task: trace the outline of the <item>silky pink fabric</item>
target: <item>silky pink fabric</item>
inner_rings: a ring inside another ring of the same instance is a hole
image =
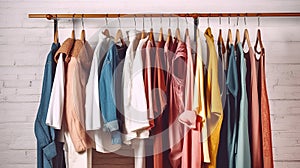
[[[184,136],[182,152],[181,167],[184,168],[201,168],[202,161],[202,157],[201,136],[201,117],[200,117],[194,113],[196,117],[195,125],[196,127],[195,129],[191,129],[185,126],[184,130],[185,136]],[[187,34],[186,38],[187,56],[187,66],[185,86],[185,111],[182,113],[188,113],[188,111],[192,111],[193,110],[192,103],[193,105],[193,100],[194,94],[193,96],[194,82],[194,72],[192,55],[190,42],[190,38]]]
[[[248,59],[248,65],[249,63],[251,64],[247,66],[247,70],[248,76],[250,72],[250,75],[247,80],[247,84],[250,85],[249,92],[248,91],[249,109],[249,131],[251,155],[251,163],[252,167],[257,168],[262,168],[263,166],[262,145],[261,126],[261,122],[259,110],[258,86],[256,61],[256,57],[252,47],[250,47],[248,53],[245,53],[245,58]]]
[[[184,130],[183,125],[178,121],[178,117],[184,110],[184,91],[185,87],[186,67],[187,55],[186,46],[184,42],[179,42],[174,56],[171,61],[170,72],[170,81],[169,104],[169,142],[170,148],[169,159],[171,164],[173,168],[181,167],[182,148],[183,144]]]

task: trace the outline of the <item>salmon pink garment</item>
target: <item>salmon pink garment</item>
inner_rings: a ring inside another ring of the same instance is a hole
[[[249,114],[249,133],[250,141],[251,159],[251,163],[252,167],[256,168],[260,168],[263,167],[262,152],[261,130],[261,126],[259,110],[258,89],[257,73],[256,62],[256,57],[252,47],[250,47],[248,53],[245,53],[244,55],[247,62],[247,68],[248,70],[246,75],[248,94],[248,98],[249,104],[248,108]]]
[[[185,123],[184,134],[183,147],[182,152],[181,167],[184,168],[201,168],[202,160],[201,133],[201,117],[197,115],[196,114],[193,110],[194,84],[194,75],[193,66],[192,51],[190,42],[190,38],[188,34],[186,34],[187,59],[186,69],[185,92],[185,105],[184,109],[185,111],[181,114],[180,118],[183,114],[191,112],[195,117],[188,117],[192,119],[189,123]],[[186,126],[189,124],[190,128]],[[190,123],[194,123],[195,124],[190,124]]]
[[[263,167],[266,168],[272,168],[274,167],[273,163],[272,144],[271,126],[270,119],[270,112],[266,85],[265,68],[265,51],[263,47],[260,54],[260,60],[259,77],[259,81],[258,86],[259,84],[260,102],[260,111],[261,117],[262,137],[263,158]]]
[[[183,125],[179,122],[178,117],[184,110],[184,93],[185,85],[186,69],[187,53],[186,48],[186,44],[180,41],[179,40],[175,55],[171,59],[170,73],[170,77],[169,106],[169,142],[170,148],[169,159],[172,167],[176,168],[181,167],[182,148],[183,142],[183,138],[184,134]]]

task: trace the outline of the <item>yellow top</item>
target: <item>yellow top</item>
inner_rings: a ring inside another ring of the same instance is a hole
[[[210,27],[205,31],[205,35],[208,47],[209,56],[209,60],[207,73],[207,77],[206,100],[207,115],[208,133],[208,142],[210,159],[210,163],[205,165],[205,167],[210,168],[215,168],[216,166],[217,155],[219,143],[220,133],[221,126],[223,118],[223,111],[220,93],[220,90],[218,80],[218,60],[216,50],[215,48],[213,35],[212,35]]]
[[[201,131],[203,147],[204,163],[209,163],[210,161],[208,143],[207,128],[206,115],[206,111],[204,95],[205,91],[204,90],[204,77],[203,68],[202,51],[201,47],[200,32],[197,28],[196,45],[197,46],[196,51],[197,55],[196,60],[196,70],[195,75],[194,92],[193,105],[193,109],[202,119],[202,126]]]

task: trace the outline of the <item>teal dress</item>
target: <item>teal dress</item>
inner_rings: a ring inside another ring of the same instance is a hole
[[[240,93],[241,91],[240,108],[238,124],[238,132],[237,141],[236,148],[237,146],[236,156],[235,160],[237,168],[241,167],[246,168],[251,168],[251,161],[250,144],[249,140],[248,121],[248,102],[246,86],[246,75],[247,71],[246,62],[244,56],[243,48],[241,43],[238,43],[237,54],[238,57],[240,57],[240,66],[241,84]]]
[[[228,125],[227,129],[228,134],[227,139],[228,137],[227,146],[228,150],[229,168],[234,168],[235,166],[236,141],[237,135],[237,129],[238,101],[238,91],[239,87],[238,78],[238,74],[236,60],[235,56],[234,47],[232,44],[230,47],[230,51],[227,76],[226,82],[228,93],[227,104],[228,102]]]

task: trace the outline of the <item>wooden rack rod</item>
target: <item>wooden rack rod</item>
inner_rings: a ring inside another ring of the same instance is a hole
[[[29,19],[30,18],[46,18],[49,20],[57,18],[116,18],[121,17],[125,18],[142,17],[191,17],[195,18],[200,17],[300,17],[300,12],[295,12],[297,13],[167,13],[161,14],[157,13],[153,14],[115,14],[109,13],[111,14],[28,14]]]

